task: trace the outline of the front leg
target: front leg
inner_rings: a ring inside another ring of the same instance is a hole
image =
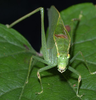
[[[67,68],[72,72],[79,76],[78,78],[78,82],[77,91],[76,93],[77,97],[81,97],[80,98],[84,95],[79,95],[79,89],[81,80],[81,76],[78,71],[77,71],[73,68],[70,66]]]
[[[42,68],[37,71],[37,76],[40,82],[41,86],[41,91],[36,94],[39,94],[43,93],[43,87],[40,74],[42,72],[52,68],[56,66],[52,65],[54,66],[48,65],[50,66],[46,66]]]

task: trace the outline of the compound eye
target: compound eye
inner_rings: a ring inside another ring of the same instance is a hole
[[[67,54],[67,58],[70,58],[70,54]]]

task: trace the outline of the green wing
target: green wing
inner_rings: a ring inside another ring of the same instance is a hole
[[[53,6],[51,6],[51,7],[48,11],[49,25],[49,31],[47,39],[47,43],[49,54],[50,60],[54,60],[54,63],[56,61],[57,63],[57,55],[59,54],[63,55],[62,54],[68,53],[67,54],[69,53],[70,43],[71,40],[69,35],[67,31],[61,18],[60,15],[59,11]]]
[[[51,62],[52,63],[56,65],[57,65],[57,52],[55,44],[53,37],[53,33],[54,34],[57,23],[59,15],[55,7],[53,6],[52,5],[48,11],[48,16],[49,24],[49,28],[47,38],[47,45],[49,54],[49,58]]]
[[[53,6],[52,5],[48,11],[48,15],[49,25],[49,32],[47,40],[48,49],[49,48],[53,47],[54,44],[53,35],[54,32],[56,27],[59,15],[55,7]]]
[[[70,53],[69,52],[70,44],[71,40],[69,35],[67,31],[61,18],[59,14],[59,16],[58,20],[55,30],[54,35],[53,35],[55,43],[57,50],[58,55],[62,55]]]

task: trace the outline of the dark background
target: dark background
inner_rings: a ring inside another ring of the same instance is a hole
[[[74,5],[75,4],[87,2],[93,2],[91,3],[96,4],[96,0],[92,1],[93,0],[74,0],[76,1],[72,0],[0,0],[0,23],[5,24],[10,24],[17,19],[30,12],[37,8],[42,6],[43,8],[44,6],[45,12],[45,30],[46,30],[48,25],[47,12],[47,8],[48,8],[52,5],[53,5],[60,11],[69,7],[70,6]],[[41,36],[40,23],[40,13],[36,13],[36,14],[26,19],[13,27],[14,28],[18,31],[29,41],[33,48],[37,51],[39,51],[41,44],[41,38],[40,40]]]

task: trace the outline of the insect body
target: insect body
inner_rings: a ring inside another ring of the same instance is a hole
[[[51,48],[52,49],[47,49],[49,53],[48,52],[49,60],[47,61],[51,61],[51,65],[52,63],[56,64],[54,65],[58,67],[58,71],[62,73],[67,69],[67,67],[68,61],[70,57],[69,53],[70,45],[71,40],[68,32],[65,27],[60,15],[58,11],[53,5],[49,10],[48,12],[49,24],[49,32],[47,40],[47,48]]]
[[[65,71],[66,71],[68,63],[68,61],[70,57],[69,53],[70,43],[71,41],[69,40],[71,40],[69,35],[65,27],[61,18],[59,18],[60,20],[58,22],[58,26],[57,24],[56,29],[53,36],[55,43],[55,44],[57,51],[57,57],[58,67],[58,71],[62,73]]]

